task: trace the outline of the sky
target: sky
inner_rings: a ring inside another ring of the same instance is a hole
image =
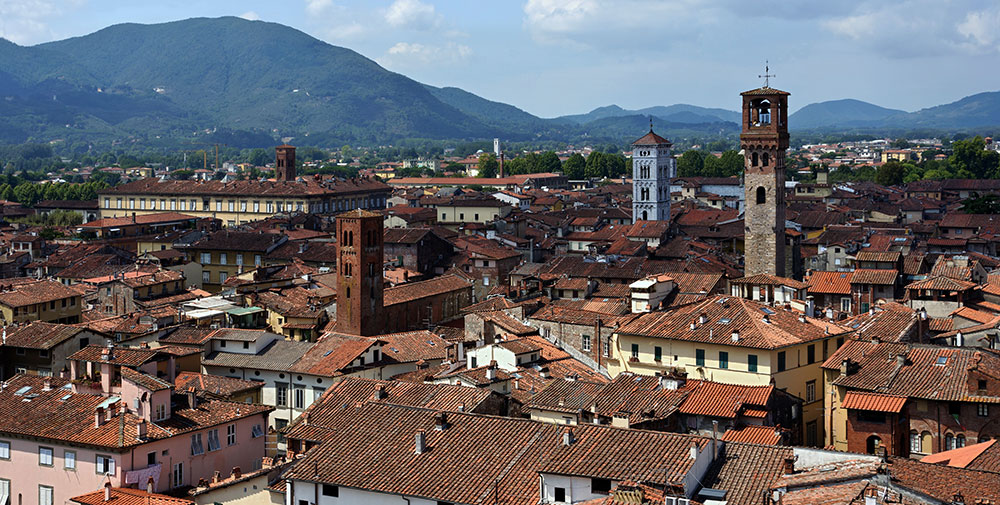
[[[791,92],[790,109],[825,100],[852,98],[909,111],[954,101],[973,93],[1000,90],[1000,12],[996,0],[373,0],[199,0],[0,0],[0,36],[24,46],[83,35],[120,22],[157,23],[195,17],[233,16],[285,24],[331,44],[350,48],[390,69],[430,85],[459,87],[488,99],[509,103],[541,117],[581,113],[613,103],[628,109],[681,103],[738,110],[739,92],[758,87],[767,61],[773,86]]]

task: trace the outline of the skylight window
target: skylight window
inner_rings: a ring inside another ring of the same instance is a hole
[[[938,356],[935,365],[946,365],[948,360],[948,356],[941,355],[943,356]]]
[[[726,325],[724,324],[728,324],[732,321],[728,318],[720,318],[718,322],[721,324]]]
[[[776,312],[768,308],[764,307],[760,309],[766,314],[771,315],[777,314],[776,313]]]
[[[20,388],[13,394],[18,395],[23,395],[29,391],[32,387],[30,386],[25,386]]]

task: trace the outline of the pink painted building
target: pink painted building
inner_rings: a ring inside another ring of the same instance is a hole
[[[63,505],[73,497],[101,489],[106,481],[117,487],[135,486],[144,490],[150,478],[156,492],[197,485],[200,479],[210,480],[215,471],[228,475],[236,466],[247,472],[258,468],[264,455],[266,420],[273,407],[216,400],[201,401],[193,394],[174,394],[170,383],[128,368],[121,368],[121,385],[111,394],[74,392],[69,382],[61,379],[22,375],[14,376],[0,391],[0,504],[8,497],[10,505]]]

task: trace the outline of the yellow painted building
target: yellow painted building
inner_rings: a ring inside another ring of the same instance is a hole
[[[823,443],[823,375],[820,364],[833,353],[848,332],[845,328],[749,300],[724,296],[713,296],[704,301],[669,311],[646,313],[627,323],[613,335],[610,356],[606,357],[608,371],[612,378],[625,371],[646,375],[673,369],[685,370],[689,378],[744,385],[765,385],[770,384],[804,400],[802,416],[805,445],[818,446]]]
[[[218,293],[227,279],[262,266],[266,255],[287,241],[287,237],[283,235],[254,232],[244,232],[223,230],[209,235],[185,249],[189,259],[201,265],[202,269],[201,287],[209,292]]]
[[[375,209],[383,208],[392,188],[376,179],[358,178],[343,180],[335,178],[317,179],[311,177],[292,181],[267,181],[245,180],[227,182],[219,181],[165,180],[154,178],[141,179],[100,191],[98,200],[101,218],[118,217],[166,212],[179,212],[201,218],[207,217],[220,219],[225,226],[234,226],[270,217],[276,214],[293,212],[336,213],[358,208]]]
[[[24,323],[32,321],[39,321],[70,324],[79,323],[81,319],[82,296],[81,292],[58,282],[47,280],[12,281],[0,284],[0,321],[4,325],[14,323]]]

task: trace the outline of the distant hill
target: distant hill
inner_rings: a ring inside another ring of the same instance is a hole
[[[707,108],[685,104],[675,104],[667,106],[657,106],[636,110],[628,110],[615,105],[611,105],[597,108],[586,114],[569,115],[555,118],[557,120],[583,124],[610,117],[623,117],[637,115],[657,117],[670,122],[696,124],[715,122],[733,122],[738,124],[740,120],[740,113],[723,109],[713,108]]]
[[[966,97],[954,102],[924,109],[908,114],[903,118],[890,117],[887,121],[901,120],[906,122],[907,126],[917,127],[961,128],[992,126],[1000,126],[1000,91],[980,93]]]
[[[793,130],[808,129],[880,125],[888,118],[907,113],[904,111],[885,108],[867,102],[851,99],[843,99],[809,104],[789,116],[789,128]]]
[[[24,48],[0,38],[0,142],[63,142],[80,151],[96,145],[175,147],[195,139],[200,142],[224,142],[233,147],[265,147],[290,136],[295,144],[334,147],[347,143],[367,145],[397,142],[409,138],[462,140],[498,137],[508,141],[545,140],[623,143],[645,133],[651,115],[658,131],[670,138],[733,136],[741,117],[738,111],[678,104],[627,110],[613,104],[582,114],[546,119],[504,103],[491,101],[455,87],[430,87],[387,69],[350,49],[334,46],[281,24],[227,17],[194,19],[151,25],[119,24],[79,37]],[[808,105],[790,118],[791,129],[845,129],[860,127],[970,128],[1000,124],[1000,92],[989,92],[912,113],[882,108],[852,99]]]

